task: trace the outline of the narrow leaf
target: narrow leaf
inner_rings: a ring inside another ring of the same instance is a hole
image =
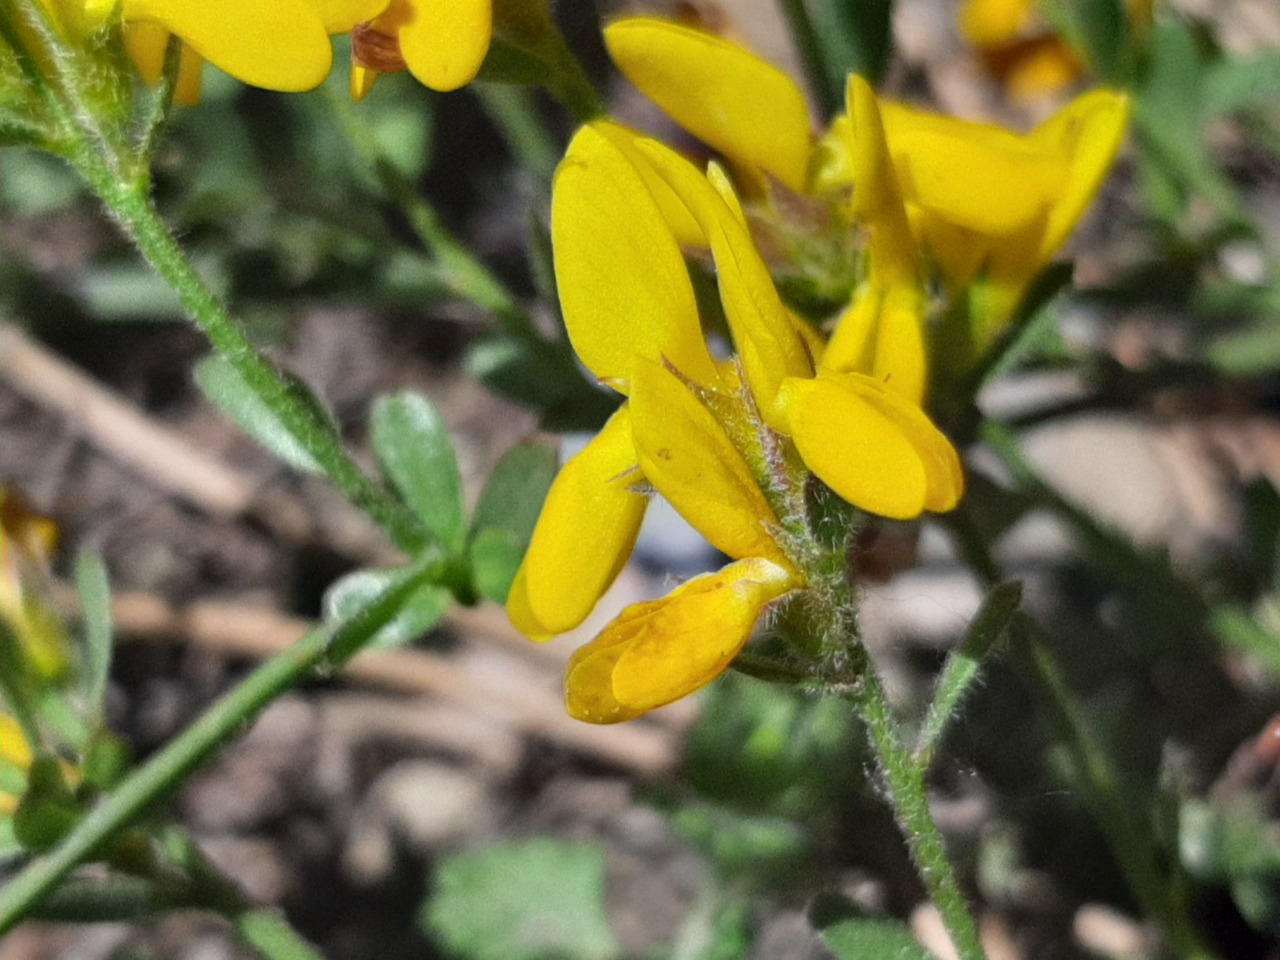
[[[196,383],[210,400],[249,435],[285,462],[298,469],[310,472],[321,472],[321,468],[301,444],[225,358],[212,355],[196,365],[195,372]],[[320,403],[298,383],[296,388],[318,408]]]
[[[105,569],[99,555],[86,549],[78,555],[75,568],[75,577],[83,609],[83,622],[84,670],[83,687],[90,710],[101,716],[113,652],[113,639],[110,589]]]
[[[398,606],[385,612],[383,621],[363,644],[367,647],[383,649],[403,646],[423,636],[437,624],[447,611],[451,598],[449,591],[435,583],[423,583],[406,595]],[[397,580],[403,576],[403,571],[379,571],[365,570],[350,574],[336,581],[326,592],[323,603],[325,619],[333,623],[350,617],[393,588]]]
[[[512,448],[499,461],[480,496],[472,522],[472,533],[494,528],[507,531],[526,542],[531,535],[548,490],[557,472],[557,455],[551,447],[543,443],[527,442]]]
[[[380,398],[374,408],[372,418],[372,442],[386,475],[411,508],[451,555],[460,552],[465,543],[466,521],[461,478],[451,440],[437,409],[424,397],[408,392]]]
[[[960,703],[971,688],[985,661],[1001,637],[1016,611],[1022,595],[1022,585],[1015,581],[1007,581],[996,586],[988,593],[961,642],[948,658],[936,686],[934,696],[919,736],[916,757],[922,768],[927,766],[950,721],[957,713]]]
[[[825,47],[829,66],[839,89],[843,89],[846,75],[858,72],[874,86],[878,86],[884,77],[893,52],[892,17],[894,0],[828,0],[820,10],[821,29],[820,37]]]

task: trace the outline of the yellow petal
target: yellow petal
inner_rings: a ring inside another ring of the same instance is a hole
[[[701,329],[699,314],[684,260],[670,228],[636,167],[609,137],[591,125],[582,128],[573,139],[555,177],[551,225],[556,273],[567,330],[578,356],[595,375],[625,390],[632,365],[637,358],[659,361],[666,358],[691,379],[713,384],[717,374]]]
[[[711,682],[725,670],[748,641],[764,608],[797,585],[789,571],[762,559],[754,558],[736,562],[718,572],[691,579],[663,599],[633,605],[625,610],[596,639],[576,652],[570,661],[566,675],[566,701],[570,715],[593,724],[626,721],[692,693]]]
[[[126,50],[138,73],[145,83],[153,86],[158,84],[164,72],[167,47],[171,34],[167,28],[157,23],[149,22],[131,22],[124,25],[124,39]],[[202,84],[203,58],[187,44],[183,43],[180,50],[175,92],[177,102],[186,106],[199,104]]]
[[[761,556],[784,565],[789,563],[770,531],[779,523],[750,469],[713,414],[671,372],[657,363],[645,363],[636,369],[630,406],[636,453],[646,479],[674,506],[676,510],[717,548],[735,558]]]
[[[840,318],[823,358],[823,368],[835,372],[856,372],[866,374],[918,406],[922,404],[927,386],[927,362],[923,328],[923,296],[917,287],[896,287],[885,290],[874,284],[867,284],[858,291],[853,302]]]
[[[962,32],[969,42],[978,46],[990,46],[1008,43],[1018,38],[1035,16],[1035,0],[966,0],[960,12],[960,24]]]
[[[1056,93],[1071,85],[1084,74],[1084,67],[1078,54],[1059,36],[1050,34],[1018,44],[1003,71],[998,75],[1009,97],[1014,100],[1032,100]]]
[[[1052,155],[1065,157],[1068,162],[1068,173],[1056,196],[1040,246],[1040,259],[1045,262],[1067,238],[1097,192],[1111,168],[1128,129],[1131,101],[1126,95],[1107,90],[1095,90],[1079,97],[1035,130],[1029,137],[1033,146]]]
[[[637,143],[666,182],[689,209],[706,234],[714,256],[721,299],[748,384],[766,422],[772,424],[776,417],[773,407],[778,388],[785,378],[812,374],[811,357],[778,294],[770,274],[743,220],[724,200],[710,181],[686,160],[656,141],[644,140]]]
[[[682,248],[707,246],[707,240],[701,227],[694,219],[688,208],[659,175],[637,145],[645,136],[620,124],[605,120],[592,122],[591,127],[608,138],[628,159],[640,175],[673,234],[678,246]]]
[[[351,65],[350,80],[350,89],[352,100],[358,102],[364,99],[373,88],[381,71],[366,67],[354,61]]]
[[[630,555],[645,510],[646,498],[631,487],[642,478],[637,474],[629,411],[624,405],[609,421],[598,435],[562,468],[549,492],[506,606],[513,625],[534,639],[545,639],[581,624],[610,585]]]
[[[884,124],[875,92],[862,77],[851,73],[847,85],[848,122],[838,127],[845,135],[854,188],[851,206],[853,214],[861,220],[871,233],[870,256],[873,279],[882,286],[913,285],[918,282],[918,253],[906,216],[902,191],[890,156]]]
[[[1012,133],[995,127],[917,111],[899,104],[885,104],[882,115],[900,186],[906,200],[955,225],[989,236],[1008,236],[1024,230],[1045,217],[1052,193],[1066,175],[1065,158],[1036,155]]]
[[[221,0],[217,3],[201,3],[188,0],[123,0],[124,20],[161,23],[214,65],[250,85],[284,91],[300,91],[316,87],[328,74],[332,61],[331,43],[318,13],[304,0],[273,0],[268,4],[253,0]]]
[[[163,75],[167,44],[171,32],[159,23],[147,22],[133,22],[124,24],[124,40],[126,51],[143,81],[151,86],[157,85]]]
[[[177,102],[185,106],[193,106],[199,104],[201,97],[204,59],[190,45],[184,42],[179,53],[179,60],[174,95]]]
[[[638,17],[619,20],[605,29],[605,42],[614,60],[631,82],[688,130],[738,164],[769,171],[794,191],[803,191],[812,142],[808,112],[801,89],[785,73],[741,47],[704,32],[659,19]]]
[[[958,456],[950,443],[917,406],[866,375],[824,373],[812,380],[791,380],[784,384],[782,395],[792,437],[801,456],[812,471],[846,501],[863,510],[895,519],[912,519],[926,509],[940,511],[953,508],[963,491],[963,477]]]
[[[387,8],[389,0],[306,0],[321,18],[326,31],[330,34],[350,33],[358,24],[373,20]]]
[[[401,51],[410,72],[423,84],[435,90],[446,91],[457,89],[475,78],[488,51],[492,34],[492,0],[392,0],[391,7],[378,19],[379,27],[389,33],[398,33]]]
[[[13,717],[6,715],[0,715],[0,758],[24,771],[29,768],[33,760],[32,750],[23,733],[20,726]]]

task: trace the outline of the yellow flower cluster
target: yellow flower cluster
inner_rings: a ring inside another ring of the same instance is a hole
[[[973,292],[974,350],[983,350],[1010,319],[1031,280],[1067,239],[1111,168],[1127,128],[1130,102],[1124,94],[1103,90],[1086,93],[1028,134],[921,111],[877,97],[859,77],[850,78],[847,113],[834,119],[826,135],[815,138],[802,92],[789,76],[743,48],[700,31],[655,18],[630,18],[613,23],[605,32],[609,52],[626,76],[685,128],[727,157],[743,182],[765,191],[770,177],[796,192],[828,196],[850,189],[849,210],[879,237],[872,242],[872,296],[882,300],[891,286],[894,306],[908,301],[907,283],[919,286],[919,254],[940,272],[952,295]],[[879,168],[880,143],[885,145],[889,164]],[[865,302],[854,310],[870,312]]]
[[[491,33],[491,0],[221,0],[41,0],[56,28],[65,36],[82,39],[105,26],[116,15],[123,21],[126,47],[142,78],[154,84],[162,73],[170,35],[182,40],[177,95],[180,102],[193,103],[199,99],[201,66],[205,60],[246,83],[275,91],[303,91],[317,86],[329,74],[333,58],[330,35],[353,32],[353,94],[363,97],[379,72],[407,69],[424,84],[438,90],[452,90],[474,79],[488,50]]]
[[[592,373],[628,398],[601,433],[564,467],[549,495],[507,604],[512,621],[532,638],[546,638],[573,628],[585,619],[628,558],[651,490],[661,495],[733,562],[717,573],[694,578],[662,599],[630,607],[571,660],[567,676],[567,703],[573,716],[594,722],[624,721],[687,694],[716,678],[740,652],[766,608],[784,595],[811,585],[819,576],[806,517],[805,484],[811,473],[860,510],[903,519],[955,506],[964,487],[958,455],[920,408],[916,386],[924,360],[920,336],[877,338],[876,367],[826,365],[821,342],[784,307],[726,176],[714,166],[706,176],[672,150],[611,123],[597,122],[577,133],[556,176],[552,213],[555,265],[566,325],[575,350]],[[712,256],[735,355],[718,361],[710,351],[678,238],[695,237]]]
[[[861,512],[902,520],[954,507],[964,488],[959,456],[923,410],[930,383],[927,318],[935,289],[967,304],[969,329],[962,363],[975,363],[1013,315],[1029,283],[1070,234],[1115,157],[1127,124],[1128,100],[1107,90],[1085,95],[1027,135],[936,115],[881,99],[861,77],[849,77],[846,112],[815,136],[802,91],[787,75],[746,50],[699,30],[653,18],[629,18],[606,29],[606,46],[625,75],[678,122],[724,156],[754,213],[778,217],[783,194],[812,198],[835,211],[834,223],[857,227],[865,243],[861,275],[829,338],[790,313],[780,297],[727,173],[713,163],[705,174],[663,145],[610,122],[591,123],[575,136],[555,178],[551,234],[563,313],[572,345],[589,370],[628,399],[599,435],[565,466],[551,490],[507,604],[512,622],[533,639],[552,637],[580,625],[627,561],[650,495],[661,495],[733,562],[718,572],[694,578],[659,600],[632,605],[572,657],[565,682],[571,714],[596,723],[628,720],[698,689],[728,668],[772,605],[802,590],[830,597],[831,555],[820,550],[805,498],[815,478]],[[710,252],[734,354],[719,360],[709,348],[684,255],[691,248]]]

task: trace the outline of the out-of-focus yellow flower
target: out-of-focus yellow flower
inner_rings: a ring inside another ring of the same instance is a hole
[[[488,52],[492,34],[492,0],[392,0],[380,14],[357,26],[353,34],[352,96],[359,101],[369,92],[380,73],[407,70],[423,84],[435,90],[446,91],[457,89],[475,78]]]
[[[25,773],[30,767],[33,761],[33,754],[20,726],[14,718],[5,714],[0,714],[0,760]],[[18,808],[19,796],[0,788],[0,816],[9,816]]]
[[[70,665],[70,646],[65,627],[57,614],[42,598],[37,588],[48,579],[50,559],[58,541],[58,528],[51,519],[37,514],[18,492],[8,487],[0,487],[0,619],[17,640],[26,663],[44,680],[58,678]]]
[[[582,361],[596,376],[629,398],[597,437],[565,467],[553,485],[507,604],[515,626],[539,640],[580,625],[612,581],[632,549],[650,490],[659,494],[734,562],[718,572],[693,579],[662,599],[630,607],[572,659],[567,676],[567,702],[572,715],[597,723],[626,720],[692,692],[718,676],[745,645],[763,611],[777,599],[810,583],[803,485],[805,465],[847,501],[865,510],[903,519],[955,506],[963,485],[957,454],[910,397],[893,385],[893,347],[887,347],[883,371],[834,370],[815,364],[809,341],[781,302],[726,178],[715,168],[706,176],[668,148],[605,122],[578,131],[557,174],[552,207],[552,232],[557,276],[568,334]],[[703,335],[694,291],[676,236],[691,230],[711,253],[736,356],[731,362],[714,360]],[[923,361],[903,355],[904,368]],[[922,349],[917,338],[902,350]]]
[[[1086,64],[1065,39],[1053,31],[1037,10],[1037,0],[965,0],[960,9],[959,23],[962,34],[981,56],[984,65],[1014,99],[1029,99],[1056,93],[1074,83],[1087,72]],[[1139,31],[1147,29],[1152,19],[1153,0],[1125,0],[1130,26]]]
[[[1037,13],[1035,0],[965,0],[958,15],[961,33],[980,55],[986,68],[1015,99],[1027,99],[1056,92],[1070,85],[1083,75],[1084,65],[1079,57],[1063,39],[1051,31]]]
[[[350,31],[356,24],[377,16],[388,5],[386,0],[236,0],[42,0],[57,28],[66,36],[80,41],[105,25],[117,12],[124,22],[126,47],[144,81],[155,84],[163,72],[166,48],[171,34],[182,40],[177,93],[180,102],[193,103],[199,100],[201,64],[206,60],[245,83],[269,89],[291,92],[311,89],[323,81],[333,64],[330,34]]]

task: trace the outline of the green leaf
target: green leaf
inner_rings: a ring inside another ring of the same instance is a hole
[[[82,773],[84,782],[102,792],[112,790],[129,768],[133,754],[128,743],[109,731],[103,730],[98,732],[90,741],[85,752]]]
[[[483,491],[473,517],[468,548],[475,586],[480,594],[499,603],[504,603],[512,580],[528,546],[539,514],[557,470],[556,454],[544,444],[526,443],[513,448],[499,462]]]
[[[406,392],[379,398],[372,413],[372,442],[385,473],[409,506],[451,555],[457,555],[465,545],[466,520],[461,478],[451,440],[437,410],[424,396]]]
[[[1276,90],[1280,90],[1280,50],[1267,50],[1249,58],[1222,57],[1213,63],[1204,84],[1203,95],[1206,115],[1219,115],[1274,107]]]
[[[542,409],[562,400],[569,388],[562,376],[563,364],[554,354],[550,346],[535,345],[515,340],[504,334],[497,333],[480,337],[469,348],[465,363],[468,373],[496,391],[537,409]]]
[[[1039,273],[1028,289],[1008,325],[983,360],[982,383],[994,383],[1024,365],[1045,357],[1061,356],[1065,351],[1064,340],[1057,322],[1063,300],[1072,280],[1074,265],[1071,261],[1059,261],[1049,265]]]
[[[481,81],[516,84],[526,86],[541,86],[549,80],[548,66],[534,54],[495,35],[492,40],[478,77]]]
[[[492,528],[479,532],[471,541],[468,548],[474,588],[481,596],[500,604],[504,604],[528,546],[527,542],[521,543],[506,531]]]
[[[949,655],[936,686],[933,698],[920,733],[916,750],[917,760],[923,768],[927,766],[949,723],[957,714],[961,702],[971,688],[987,658],[1001,638],[1017,610],[1022,594],[1022,586],[1020,582],[1008,581],[996,586],[988,593],[961,642]]]
[[[227,359],[214,355],[197,364],[195,371],[196,382],[211,402],[236,423],[248,434],[282,460],[300,470],[319,473],[322,469],[270,408],[245,381]],[[290,378],[288,386],[315,408],[322,409],[319,403],[305,386]]]
[[[593,845],[536,838],[527,841],[499,844],[458,854],[441,863],[436,873],[436,891],[421,912],[421,924],[440,939],[448,951],[475,960],[546,960],[551,957],[578,960],[603,960],[619,956],[619,949],[605,915],[605,861],[603,852]]]
[[[837,922],[822,930],[822,936],[829,948],[842,960],[936,960],[933,954],[920,944],[904,924],[888,920],[856,918]]]
[[[85,549],[76,558],[75,577],[83,610],[83,626],[82,630],[84,651],[83,678],[82,684],[89,709],[100,717],[104,707],[104,698],[110,670],[113,648],[113,636],[110,589],[105,568],[97,553]]]
[[[1077,14],[1080,26],[1081,38],[1094,73],[1104,80],[1119,81],[1124,80],[1127,72],[1127,52],[1129,40],[1129,20],[1123,0],[1082,0],[1073,7]]]
[[[1206,150],[1204,140],[1206,66],[1197,38],[1186,24],[1164,21],[1153,28],[1148,45],[1150,52],[1148,66],[1135,104],[1134,123],[1136,137],[1142,147],[1141,164],[1148,190],[1161,197],[1167,206],[1180,185],[1199,193],[1210,202],[1219,214],[1228,219],[1241,219],[1240,203],[1229,180],[1224,177]],[[1145,170],[1148,166],[1159,168],[1159,174]]]
[[[820,9],[819,18],[821,28],[819,37],[823,44],[833,81],[842,95],[848,73],[863,75],[874,86],[879,86],[886,73],[893,51],[892,20],[894,0],[827,0]]]
[[[35,758],[29,771],[29,785],[13,817],[15,837],[25,848],[35,851],[47,850],[56,844],[79,820],[81,813],[66,783],[58,760],[47,754]]]
[[[1253,657],[1275,675],[1280,678],[1280,635],[1261,623],[1244,608],[1233,605],[1223,605],[1212,609],[1210,616],[1210,627],[1225,645]]]
[[[408,594],[397,608],[384,613],[385,620],[365,643],[366,647],[383,649],[403,646],[423,636],[437,624],[447,611],[452,598],[448,590],[434,583],[424,583]],[[330,622],[337,622],[353,616],[392,588],[404,574],[403,570],[383,571],[363,570],[344,576],[329,587],[323,601],[324,618]]]

